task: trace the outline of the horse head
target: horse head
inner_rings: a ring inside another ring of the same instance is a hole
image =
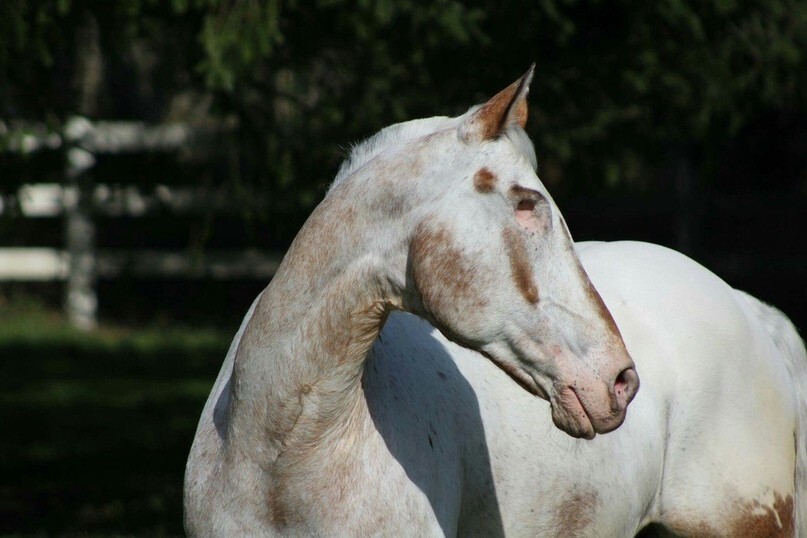
[[[580,264],[570,233],[558,208],[537,176],[534,147],[523,129],[527,119],[527,95],[534,68],[481,106],[474,107],[460,117],[417,120],[389,127],[358,148],[340,170],[335,185],[349,182],[381,219],[398,218],[400,222],[384,233],[380,244],[405,244],[394,250],[407,259],[390,265],[405,267],[405,271],[389,277],[400,298],[399,306],[427,319],[453,341],[482,353],[529,391],[550,401],[554,423],[572,436],[590,438],[617,428],[624,420],[628,405],[638,389],[639,379],[614,320]]]

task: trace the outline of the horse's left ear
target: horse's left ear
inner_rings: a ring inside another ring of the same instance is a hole
[[[528,70],[523,76],[506,88],[498,93],[473,113],[460,127],[460,135],[462,139],[469,142],[474,141],[478,142],[496,137],[513,124],[518,124],[523,128],[526,124],[528,113],[527,97],[536,64],[532,64]]]

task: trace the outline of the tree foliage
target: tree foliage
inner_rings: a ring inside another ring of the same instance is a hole
[[[82,30],[88,19],[96,21],[103,69],[96,115],[161,119],[205,115],[238,117],[240,158],[231,180],[234,193],[267,199],[272,212],[288,216],[303,213],[320,197],[344,153],[340,148],[392,122],[429,115],[459,113],[516,78],[534,60],[539,66],[533,87],[530,131],[538,146],[544,179],[570,190],[576,186],[652,189],[654,174],[673,148],[694,148],[705,171],[714,169],[724,147],[748,127],[767,117],[807,118],[807,4],[798,0],[661,0],[657,2],[558,0],[482,2],[391,0],[267,0],[121,0],[22,0],[0,3],[0,105],[3,116],[61,119],[77,111],[82,88],[75,68],[81,58]]]

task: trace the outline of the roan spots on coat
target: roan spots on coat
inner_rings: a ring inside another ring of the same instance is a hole
[[[485,301],[472,285],[473,271],[468,260],[456,247],[451,237],[451,233],[446,227],[422,226],[416,232],[411,244],[413,267],[413,277],[417,288],[421,295],[425,309],[432,313],[450,309],[452,304],[460,297],[468,298],[482,306]]]
[[[538,289],[533,277],[533,271],[529,261],[524,240],[518,232],[511,228],[505,228],[502,232],[502,238],[507,250],[510,262],[512,276],[519,291],[526,300],[532,304],[537,304],[538,300]]]
[[[474,186],[477,191],[484,194],[493,192],[495,190],[495,186],[498,180],[497,176],[486,167],[483,167],[474,174]]]
[[[706,538],[729,536],[733,537],[745,536],[757,538],[789,538],[795,536],[795,511],[794,500],[791,495],[781,495],[775,492],[772,506],[764,504],[757,500],[749,501],[736,501],[727,508],[728,521],[721,526],[709,522],[678,515],[664,517],[667,529],[675,535],[679,535]]]
[[[791,495],[783,496],[777,493],[774,497],[773,506],[762,505],[759,501],[746,502],[739,511],[741,515],[733,526],[731,535],[736,536],[745,535],[759,537],[788,537],[795,536],[795,511],[794,500]]]
[[[587,534],[585,530],[593,521],[595,517],[595,511],[599,503],[599,498],[596,491],[590,491],[584,492],[578,491],[574,491],[566,497],[557,505],[553,521],[554,531],[554,535],[558,536],[569,537],[581,536]]]

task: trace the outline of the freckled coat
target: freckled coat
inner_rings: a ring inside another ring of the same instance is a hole
[[[621,429],[590,441],[572,439],[552,426],[548,404],[517,388],[510,378],[484,358],[447,340],[441,333],[412,315],[392,314],[373,348],[362,377],[363,410],[347,445],[315,463],[313,484],[322,490],[305,495],[328,495],[348,516],[358,511],[374,514],[366,534],[398,526],[419,535],[538,536],[632,536],[649,523],[662,524],[683,536],[794,536],[796,502],[793,482],[796,464],[792,435],[798,431],[794,381],[759,317],[781,325],[783,339],[792,329],[783,318],[729,287],[695,263],[666,249],[638,243],[584,244],[580,246],[582,262],[619,325],[643,377],[643,386]],[[382,476],[383,480],[344,480],[346,469]],[[232,350],[213,393],[226,394],[226,369],[232,362]],[[349,453],[362,440],[361,453]],[[200,428],[215,428],[203,418]]]
[[[778,338],[794,338],[796,359],[807,362],[797,337],[785,318],[725,284],[703,268],[679,254],[650,244],[627,243],[581,243],[581,260],[619,326],[644,382],[621,429],[590,441],[572,439],[552,426],[547,403],[515,390],[509,378],[478,355],[447,340],[440,333],[413,316],[393,315],[373,349],[364,380],[370,413],[391,454],[430,503],[445,535],[512,536],[632,536],[649,524],[663,525],[680,536],[796,537],[794,476],[797,470],[793,436],[799,429],[795,382],[764,323],[780,323],[783,331]],[[455,514],[441,512],[447,495],[432,488],[447,473],[472,497],[457,529]],[[419,433],[406,437],[391,428],[404,417],[411,422],[406,431]],[[428,470],[419,468],[423,454],[434,454]],[[442,454],[460,454],[461,468],[457,468]],[[455,431],[456,437],[435,437],[434,431]]]
[[[190,536],[339,536],[394,535],[629,536],[650,523],[683,535],[730,536],[745,528],[760,536],[803,535],[807,450],[803,439],[807,412],[807,363],[803,345],[787,320],[774,310],[732,289],[690,260],[661,248],[633,243],[581,247],[582,264],[561,215],[535,173],[535,154],[523,129],[530,72],[484,104],[457,118],[429,118],[389,127],[357,148],[340,171],[334,186],[300,231],[271,283],[254,303],[235,338],[206,405],[188,459],[185,483],[185,525]],[[632,354],[646,384],[624,421],[639,384]]]

